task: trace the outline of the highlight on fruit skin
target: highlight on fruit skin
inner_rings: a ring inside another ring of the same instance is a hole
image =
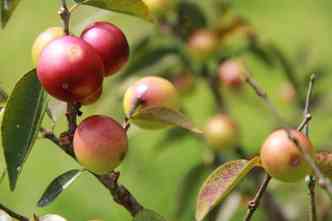
[[[61,27],[52,27],[50,28],[49,28],[45,31],[39,34],[35,41],[34,41],[32,49],[32,59],[35,66],[37,66],[39,59],[43,49],[51,42],[61,37],[65,36],[64,29]]]
[[[263,167],[270,176],[284,182],[295,182],[305,178],[305,176],[311,174],[311,168],[304,159],[303,155],[301,151],[296,145],[289,137],[286,129],[280,129],[275,131],[267,137],[261,148],[260,154],[262,165]],[[288,129],[289,133],[296,139],[301,147],[308,153],[312,156],[314,156],[314,148],[311,142],[305,135],[298,131],[294,129]]]
[[[54,214],[48,214],[41,217],[39,217],[39,221],[67,221],[66,219],[58,215]]]
[[[233,88],[239,88],[243,85],[245,77],[246,71],[244,66],[242,62],[238,60],[228,60],[220,64],[218,72],[218,77],[221,83],[226,86]]]
[[[125,93],[123,102],[123,106],[125,114],[129,117],[130,114],[137,105],[137,102],[139,102],[138,110],[143,110],[146,108],[158,107],[162,107],[177,111],[179,108],[179,97],[176,89],[173,84],[169,81],[163,78],[154,76],[148,76],[139,80],[129,87]],[[163,128],[169,126],[169,125],[154,121],[150,119],[139,119],[138,117],[134,117],[131,121],[136,125],[142,128],[147,129],[158,129]]]
[[[213,149],[215,151],[223,151],[235,146],[239,141],[240,133],[239,135],[239,130],[236,124],[228,115],[224,114],[219,114],[209,119],[204,129],[204,135],[208,143]]]
[[[120,124],[110,117],[102,115],[94,115],[87,118],[81,122],[75,132],[73,140],[74,153],[80,164],[89,170],[97,174],[106,174],[112,171],[117,167],[118,167],[125,157],[128,150],[128,140],[126,132]]]
[[[5,211],[1,210],[0,211],[0,221],[13,221],[13,220]]]
[[[37,71],[37,76],[43,87],[50,95],[60,100],[67,102],[75,102],[90,103],[97,100],[98,94],[102,87],[104,68],[101,58],[91,46],[80,38],[72,36],[64,36],[53,41],[43,50],[38,62]]]
[[[112,75],[119,71],[128,61],[129,55],[129,45],[127,39],[125,35],[120,28],[113,24],[109,22],[96,22],[91,24],[83,30],[80,37],[85,41],[91,45],[97,52],[103,61],[105,71],[104,73],[105,77]]]

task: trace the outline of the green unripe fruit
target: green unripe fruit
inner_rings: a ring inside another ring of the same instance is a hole
[[[239,131],[234,121],[228,116],[224,114],[220,114],[216,116],[215,116],[208,120],[208,122],[205,128],[204,129],[204,134],[207,141],[210,146],[216,151],[221,151],[229,148],[237,144],[239,139]]]
[[[13,221],[13,220],[5,211],[1,210],[0,211],[0,221]]]
[[[98,174],[106,174],[114,170],[123,160],[128,150],[128,143],[126,131],[124,129],[121,125],[110,117],[99,115],[94,115],[82,121],[75,132],[73,143],[75,155],[80,163],[86,168],[91,171]]]
[[[34,65],[37,65],[38,63],[39,58],[43,49],[51,42],[56,39],[64,36],[65,35],[64,31],[62,27],[52,27],[41,33],[36,39],[33,45],[32,50],[32,58]]]
[[[302,153],[293,141],[289,138],[286,129],[279,129],[268,136],[261,148],[260,154],[261,160],[263,167],[267,172],[271,176],[281,181],[288,182],[294,182],[298,181],[302,179],[307,175],[311,173],[310,167],[305,161]],[[312,156],[314,155],[314,150],[313,146],[310,141],[305,135],[298,131],[294,129],[289,129],[291,136],[295,138],[303,149]]]
[[[45,215],[41,217],[39,217],[39,221],[67,221],[66,219],[58,215],[52,214],[47,214],[49,215]]]
[[[179,104],[178,94],[173,84],[169,81],[165,79],[158,77],[152,76],[148,76],[150,77],[145,77],[138,81],[128,88],[125,94],[123,103],[124,111],[127,116],[131,113],[138,101],[140,103],[139,108],[141,111],[145,108],[158,107],[164,107],[173,110],[178,110]],[[140,119],[135,117],[132,121],[133,123],[142,128],[149,129],[157,129],[169,126],[162,123],[147,119]]]

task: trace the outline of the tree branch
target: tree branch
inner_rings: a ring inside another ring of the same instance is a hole
[[[250,221],[255,212],[259,206],[261,200],[266,190],[271,179],[271,176],[270,176],[266,174],[263,181],[256,194],[253,200],[250,201],[249,200],[247,213],[244,219],[244,221]]]
[[[133,217],[139,213],[143,208],[143,207],[133,196],[127,189],[127,188],[123,186],[118,184],[118,181],[120,174],[119,172],[113,172],[109,175],[102,175],[104,176],[95,175],[100,182],[110,191],[113,197],[114,201],[126,208],[131,214]]]
[[[3,204],[0,203],[0,209],[4,211],[10,216],[13,218],[17,219],[19,221],[28,221],[30,220],[26,217],[17,213],[3,205]]]

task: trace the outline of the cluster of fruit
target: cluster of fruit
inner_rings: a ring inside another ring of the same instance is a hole
[[[90,104],[98,100],[102,92],[103,78],[116,73],[127,62],[129,54],[129,47],[125,36],[121,30],[113,24],[105,22],[97,22],[85,28],[80,37],[65,35],[62,28],[50,28],[39,36],[34,44],[32,52],[34,61],[37,66],[37,75],[44,89],[52,96],[60,100],[71,103]],[[74,134],[73,144],[75,155],[81,164],[92,172],[99,174],[105,174],[110,172],[122,162],[128,150],[128,143],[126,130],[116,121],[110,117],[102,115],[95,115],[87,118],[81,122]],[[139,101],[139,108],[160,107],[177,110],[179,106],[177,91],[173,84],[167,80],[159,77],[149,76],[138,81],[128,88],[124,97],[124,110],[127,116],[131,115]],[[135,118],[132,122],[140,127],[151,129],[160,128],[168,126],[151,120]]]

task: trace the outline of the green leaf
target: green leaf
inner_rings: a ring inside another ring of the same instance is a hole
[[[138,111],[134,114],[133,113],[132,119],[144,119],[158,122],[168,124],[171,126],[177,126],[186,129],[195,133],[202,134],[201,130],[193,126],[193,124],[186,116],[179,112],[163,107],[153,107],[149,108],[144,108]]]
[[[87,5],[88,5],[102,9],[107,10],[123,13],[131,15],[142,18],[148,21],[152,21],[152,17],[151,16],[148,8],[143,1],[144,0],[75,0],[75,2],[80,3]]]
[[[319,168],[324,175],[325,176],[332,180],[332,152],[326,151],[322,152],[320,152],[315,155],[316,161]]]
[[[43,194],[41,198],[37,203],[38,207],[44,207],[51,203],[52,202],[67,188],[81,175],[82,171],[82,170],[73,169],[68,171],[61,175],[55,178],[49,185],[46,190]]]
[[[14,190],[23,165],[28,156],[37,137],[45,111],[47,102],[46,94],[42,88],[38,79],[37,78],[35,70],[32,70],[21,78],[16,85],[11,95],[10,96],[5,109],[1,130],[2,130],[2,141],[9,179],[10,186],[11,190]]]
[[[49,118],[55,123],[60,119],[60,117],[65,115],[67,107],[67,103],[64,102],[56,99],[52,99],[52,97],[48,102],[47,108],[47,112],[46,112]]]
[[[0,0],[0,13],[1,27],[4,28],[9,20],[13,12],[17,6],[20,2],[22,0]]]
[[[199,221],[203,220],[208,213],[229,195],[230,193],[250,171],[261,164],[258,156],[249,161],[247,160],[236,160],[227,162],[216,169],[206,180],[202,186],[198,196],[196,207],[196,220]]]
[[[134,221],[167,221],[164,218],[155,212],[151,210],[145,209],[144,209],[136,215],[133,220]]]

